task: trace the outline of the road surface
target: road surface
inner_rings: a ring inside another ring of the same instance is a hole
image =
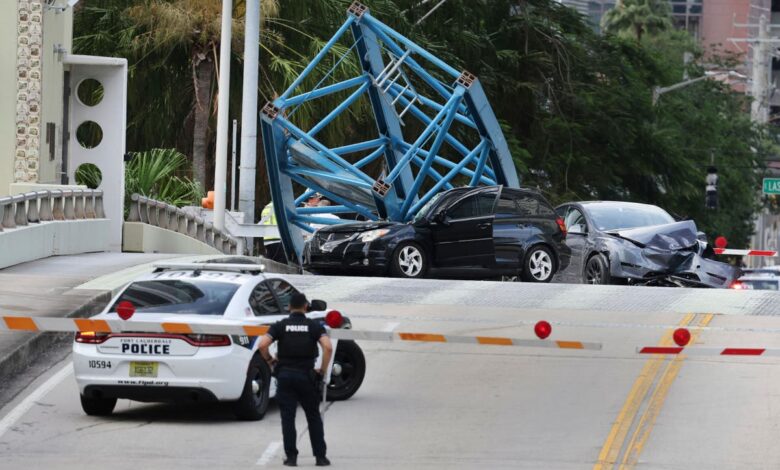
[[[671,345],[671,330],[677,326],[692,326],[695,347],[779,347],[780,324],[767,307],[756,315],[738,309],[740,292],[731,292],[708,310],[684,312],[673,306],[686,304],[660,288],[608,287],[608,305],[600,312],[590,298],[581,297],[578,309],[563,305],[577,300],[562,297],[559,286],[535,286],[459,281],[446,288],[437,281],[393,281],[386,285],[378,280],[312,278],[301,280],[311,297],[323,298],[352,318],[355,329],[431,332],[532,338],[532,324],[541,318],[553,322],[553,339],[603,342],[602,351],[576,351],[463,345],[362,342],[369,368],[363,386],[351,400],[330,404],[324,416],[329,455],[335,468],[358,469],[546,468],[567,469],[638,468],[775,469],[780,467],[780,399],[780,359],[773,357],[662,357],[637,355],[640,346]],[[0,411],[0,468],[47,468],[82,469],[86,464],[115,469],[148,468],[281,468],[282,456],[279,413],[274,404],[262,422],[236,422],[226,406],[174,406],[120,401],[114,416],[107,418],[88,417],[81,411],[68,360],[58,364]],[[299,466],[314,466],[302,416],[299,412]],[[463,292],[491,294],[481,303],[464,300]],[[768,304],[770,297],[742,297],[742,303]],[[365,296],[380,289],[387,294],[370,299]],[[363,285],[360,291],[348,289],[350,282]],[[508,305],[514,294],[521,307]]]

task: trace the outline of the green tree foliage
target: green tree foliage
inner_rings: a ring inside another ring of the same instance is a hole
[[[761,130],[752,125],[745,111],[750,104],[721,81],[705,80],[662,96],[657,106],[652,106],[652,88],[680,82],[683,78],[682,52],[691,51],[699,57],[703,54],[685,33],[666,31],[670,25],[663,0],[625,0],[609,19],[609,33],[601,37],[592,31],[582,17],[573,10],[551,0],[449,0],[418,25],[435,3],[416,0],[365,0],[375,15],[456,67],[478,75],[502,124],[524,185],[538,188],[555,203],[587,199],[613,199],[655,203],[682,217],[692,217],[709,235],[725,234],[734,246],[747,244],[765,146]],[[128,145],[132,149],[175,146],[191,156],[192,120],[189,116],[195,100],[190,56],[179,48],[150,48],[143,54],[131,47],[135,36],[147,28],[125,14],[128,6],[145,4],[153,0],[106,0],[101,8],[82,6],[76,17],[77,52],[107,55],[128,55],[131,64]],[[261,45],[260,103],[271,100],[288,86],[344,20],[350,0],[284,0],[276,16],[266,18]],[[375,123],[366,117],[367,103],[359,101],[318,135],[329,145],[349,144],[375,132]],[[719,169],[721,209],[713,212],[704,210],[704,177],[711,158]],[[333,108],[335,101],[317,100],[296,110],[296,119],[306,129]],[[241,60],[239,47],[234,50],[231,116],[240,116]],[[314,86],[350,46],[347,40],[319,65],[307,86]],[[258,144],[258,208],[269,202],[261,148]],[[333,70],[332,80],[354,75],[358,64],[350,57]],[[691,66],[687,71],[693,78],[704,71]],[[238,0],[236,10],[239,17],[244,3]],[[720,58],[707,56],[707,63],[716,63]]]
[[[638,43],[646,33],[652,34],[670,29],[672,24],[668,1],[664,0],[619,0],[614,8],[608,11],[603,17],[602,24],[605,30],[610,33],[619,33],[635,38]]]
[[[174,149],[153,149],[148,151],[134,153],[125,170],[125,192],[128,197],[135,193],[158,200],[164,201],[177,206],[198,205],[204,192],[198,183],[186,177],[179,176],[188,165],[187,157]]]

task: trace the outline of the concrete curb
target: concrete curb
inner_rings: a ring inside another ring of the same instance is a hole
[[[30,364],[34,362],[37,358],[50,350],[64,345],[71,342],[73,337],[72,333],[43,333],[28,333],[29,339],[12,351],[0,359],[0,376],[9,381],[24,372]],[[64,317],[73,318],[91,316],[102,310],[112,297],[111,291],[104,291],[96,294],[80,307]]]

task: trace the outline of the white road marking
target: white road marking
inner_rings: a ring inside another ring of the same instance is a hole
[[[261,466],[265,466],[272,461],[283,444],[279,441],[275,441],[270,443],[260,458],[257,460],[256,465]]]
[[[61,383],[66,378],[73,373],[73,366],[70,362],[31,393],[4,417],[0,422],[0,437],[1,437],[40,400]]]
[[[389,323],[385,324],[381,331],[386,332],[393,332],[398,325],[400,325],[400,322],[387,322]]]

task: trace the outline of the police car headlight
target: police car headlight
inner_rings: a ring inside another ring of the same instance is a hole
[[[390,231],[387,229],[376,229],[378,230],[373,230],[362,233],[359,237],[360,241],[365,242],[371,242],[387,234]]]

